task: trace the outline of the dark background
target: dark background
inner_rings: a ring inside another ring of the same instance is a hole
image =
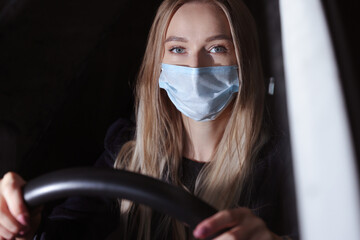
[[[75,166],[92,165],[103,150],[103,140],[107,129],[111,123],[120,117],[130,118],[133,111],[132,86],[144,52],[148,31],[156,10],[161,1],[105,0],[100,1],[88,0],[56,0],[52,1],[38,0],[2,0],[0,4],[0,175],[10,170],[19,172],[26,180],[55,169]],[[274,76],[276,81],[275,96],[268,96],[267,102],[274,126],[287,132],[287,116],[283,75],[278,0],[247,0],[247,4],[255,16],[258,25],[266,81]],[[338,57],[346,61],[345,68],[350,68],[342,73],[347,76],[344,86],[352,90],[346,95],[354,129],[354,139],[359,143],[359,130],[354,124],[359,118],[357,113],[359,85],[357,80],[359,63],[358,8],[355,1],[339,1],[323,0],[334,35],[341,35],[335,41],[341,50],[337,51]],[[286,151],[290,154],[290,146]]]
[[[71,166],[92,165],[103,150],[103,140],[108,126],[119,117],[129,117],[132,111],[132,90],[131,85],[134,79],[144,51],[149,27],[160,1],[143,1],[143,2],[111,0],[102,1],[76,0],[47,1],[43,0],[28,0],[26,1],[4,1],[0,7],[0,131],[3,139],[8,139],[5,148],[2,144],[1,172],[12,170],[19,172],[26,178],[32,177],[49,170]]]

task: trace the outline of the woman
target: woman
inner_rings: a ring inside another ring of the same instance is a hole
[[[250,14],[244,5],[239,0],[165,0],[160,6],[151,29],[147,47],[140,71],[136,88],[136,130],[132,140],[125,142],[118,137],[125,135],[124,124],[119,125],[111,130],[107,138],[110,146],[117,146],[111,152],[117,151],[122,144],[116,159],[107,153],[100,160],[98,164],[114,163],[115,168],[128,170],[155,177],[187,189],[221,211],[200,223],[192,233],[183,225],[175,220],[124,200],[119,201],[123,237],[143,239],[170,239],[205,238],[221,230],[229,229],[216,239],[282,239],[269,229],[270,221],[265,223],[259,210],[269,197],[257,187],[262,178],[269,177],[257,169],[262,155],[269,162],[275,155],[262,150],[267,138],[263,121],[264,97],[264,89],[254,23]],[[39,214],[33,214],[31,221],[22,199],[20,188],[25,182],[17,175],[9,172],[1,181],[0,190],[0,236],[4,239],[10,239],[15,236],[27,239],[31,238],[39,224]],[[69,200],[62,208],[66,208],[66,214],[72,215],[73,206],[84,206],[76,201],[86,202],[86,199]],[[49,225],[43,224],[40,230],[46,232]],[[51,216],[56,216],[58,209]],[[98,231],[105,230],[99,227]]]

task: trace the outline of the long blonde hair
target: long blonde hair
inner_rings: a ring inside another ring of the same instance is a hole
[[[164,91],[159,88],[158,82],[164,50],[164,41],[167,28],[172,17],[181,6],[188,2],[201,2],[212,3],[222,9],[228,19],[235,48],[241,86],[234,102],[228,123],[211,161],[204,166],[197,177],[194,194],[218,209],[232,208],[237,206],[240,196],[244,194],[243,187],[249,176],[252,170],[253,163],[263,143],[262,130],[264,99],[265,91],[259,54],[256,29],[254,21],[246,6],[239,0],[165,0],[159,8],[150,31],[146,50],[136,84],[136,128],[135,139],[124,145],[118,155],[114,167],[120,169],[125,169],[168,181],[177,186],[184,187],[180,180],[179,174],[182,158],[185,132],[181,116],[169,99]],[[151,232],[151,210],[143,206],[139,206],[124,200],[120,200],[122,220],[126,230],[130,231],[135,220],[139,239],[149,239]],[[170,228],[174,239],[184,239],[188,237],[184,227],[175,220],[165,217],[160,227],[164,233]]]

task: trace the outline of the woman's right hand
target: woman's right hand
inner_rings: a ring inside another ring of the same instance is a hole
[[[40,211],[33,212],[31,217],[23,199],[22,190],[22,186],[26,183],[18,174],[11,172],[7,172],[4,176],[0,181],[0,240],[7,239],[31,239],[37,228],[40,222],[41,218]]]

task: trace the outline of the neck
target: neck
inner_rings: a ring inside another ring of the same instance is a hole
[[[209,162],[214,154],[215,150],[221,139],[228,121],[228,114],[224,112],[218,117],[214,120],[205,122],[199,122],[182,115],[184,125],[186,133],[183,155],[187,158],[193,160],[201,162]]]

